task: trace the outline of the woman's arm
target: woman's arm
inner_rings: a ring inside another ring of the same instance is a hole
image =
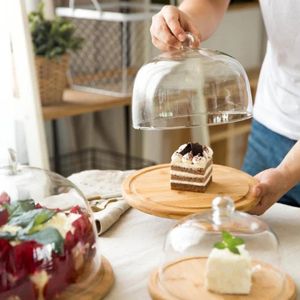
[[[300,141],[298,141],[288,153],[280,164],[277,168],[268,169],[263,171],[254,177],[260,181],[253,189],[253,194],[261,199],[258,205],[249,212],[254,214],[261,215],[282,197],[286,193],[298,183],[300,182]],[[300,200],[300,194],[299,197]]]
[[[152,23],[150,30],[153,44],[158,48],[165,51],[176,48],[180,48],[182,42],[185,40],[187,31],[192,33],[196,39],[194,46],[199,46],[200,42],[205,40],[213,34],[221,20],[229,4],[229,0],[184,0],[179,8],[169,5],[163,7],[161,11],[152,18]]]

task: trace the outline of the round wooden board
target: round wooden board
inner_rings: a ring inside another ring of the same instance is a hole
[[[163,164],[142,169],[127,177],[123,183],[123,196],[131,206],[146,213],[162,217],[178,219],[193,213],[210,209],[212,200],[219,195],[229,195],[234,201],[237,210],[248,211],[257,204],[258,199],[253,197],[250,192],[250,187],[254,185],[257,181],[251,176],[239,170],[225,166],[213,164],[213,169],[212,180],[205,193],[173,190],[170,187],[170,164]]]
[[[260,262],[261,268],[255,272],[252,277],[252,285],[250,294],[246,295],[239,295],[219,294],[208,291],[204,285],[206,258],[202,257],[193,257],[191,258],[187,258],[168,264],[164,269],[164,287],[159,282],[159,272],[157,271],[152,273],[149,283],[149,292],[153,300],[173,300],[177,299],[192,300],[197,300],[201,299],[210,300],[272,300],[276,299],[285,300],[296,300],[296,287],[290,276],[286,275],[283,289],[279,285],[281,277],[281,273],[270,265]],[[168,294],[169,290],[173,294]]]
[[[106,258],[102,256],[101,259],[101,266],[95,275],[91,280],[75,283],[70,286],[62,293],[54,299],[61,300],[97,300],[102,299],[108,294],[114,283],[114,276],[112,268],[109,262]]]

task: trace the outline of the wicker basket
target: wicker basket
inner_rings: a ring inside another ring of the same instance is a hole
[[[51,59],[41,56],[36,56],[35,60],[39,85],[40,96],[42,105],[49,105],[61,102],[62,100],[63,92],[66,87],[67,83],[67,77],[66,73],[68,68],[69,57],[68,53],[60,57]]]

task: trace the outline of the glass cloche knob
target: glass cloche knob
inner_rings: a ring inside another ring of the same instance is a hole
[[[230,123],[250,118],[252,114],[252,100],[249,81],[245,71],[241,64],[231,56],[220,52],[208,49],[192,49],[194,38],[191,34],[187,33],[187,38],[181,49],[163,53],[141,68],[137,74],[134,85],[132,100],[132,109],[133,127],[137,129],[170,129],[212,125]]]
[[[217,225],[223,224],[222,223],[222,219],[226,218],[230,218],[235,210],[234,202],[233,201],[229,196],[218,196],[213,200],[212,205],[212,212],[213,222]]]

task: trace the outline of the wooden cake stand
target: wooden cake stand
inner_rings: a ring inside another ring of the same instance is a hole
[[[91,300],[102,299],[108,294],[114,283],[114,276],[112,268],[109,262],[106,258],[102,256],[101,259],[101,266],[98,271],[92,279],[85,281],[84,278],[85,276],[89,276],[90,271],[86,271],[82,276],[80,282],[73,284],[69,287],[55,299],[60,300]]]
[[[201,299],[210,300],[272,300],[276,299],[285,300],[296,300],[296,287],[292,279],[287,275],[283,278],[284,282],[282,287],[282,275],[279,271],[268,264],[263,263],[259,263],[261,267],[252,274],[252,285],[250,294],[246,295],[237,295],[219,294],[208,291],[204,285],[206,258],[202,257],[191,257],[182,259],[169,264],[164,267],[163,274],[163,286],[159,282],[159,275],[158,271],[153,272],[149,282],[149,291],[153,300],[173,300],[177,299],[192,300],[197,300]],[[169,290],[173,294],[168,294]]]
[[[248,211],[258,203],[258,199],[252,196],[249,189],[257,182],[253,177],[239,170],[225,166],[213,164],[213,169],[212,180],[205,193],[171,190],[170,185],[170,164],[163,164],[142,169],[127,177],[123,183],[123,195],[130,205],[135,208],[149,214],[167,218],[173,218],[178,219],[193,213],[211,209],[211,203],[214,198],[219,195],[229,195],[233,200],[237,210]]]

